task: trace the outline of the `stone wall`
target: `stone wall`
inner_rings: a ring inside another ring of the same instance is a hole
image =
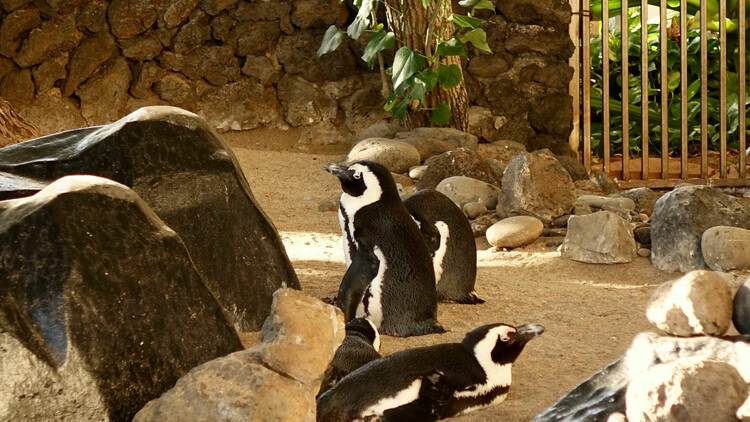
[[[302,127],[299,143],[346,143],[363,128],[389,116],[382,109],[379,74],[369,71],[359,58],[363,47],[353,41],[318,60],[314,55],[329,24],[344,24],[353,17],[350,7],[335,0],[0,0],[0,96],[9,100],[22,116],[37,124],[44,133],[89,125],[108,123],[143,105],[170,104],[199,113],[221,132],[265,128]],[[465,68],[469,94],[475,107],[472,111],[474,130],[487,140],[512,139],[526,144],[531,148],[564,146],[571,128],[571,101],[566,91],[573,70],[566,63],[574,48],[568,34],[570,11],[567,0],[497,0],[497,14],[485,13],[488,40],[494,54],[470,52]]]

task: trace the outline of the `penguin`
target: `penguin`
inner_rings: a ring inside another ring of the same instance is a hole
[[[505,324],[496,323],[476,328],[468,333],[461,343],[449,343],[401,351],[369,363],[351,373],[317,399],[317,422],[339,422],[357,420],[405,421],[432,421],[463,414],[502,402],[507,396],[511,383],[511,367],[528,341],[544,332],[544,327],[538,324],[529,324],[516,327]]]
[[[367,161],[357,161],[347,166],[331,163],[325,165],[324,169],[339,178],[343,192],[340,198],[340,219],[349,265],[340,285],[336,300],[337,305],[344,311],[346,321],[359,317],[365,317],[372,321],[381,334],[405,337],[409,336],[445,332],[437,321],[437,296],[430,252],[417,226],[399,197],[395,183],[389,171],[381,165]]]
[[[354,318],[345,325],[346,335],[340,346],[338,347],[332,360],[325,372],[321,384],[318,395],[326,391],[332,387],[342,378],[370,361],[382,358],[379,352],[380,346],[380,337],[376,328],[372,322],[365,318]]]
[[[425,189],[411,195],[403,201],[412,216],[417,222],[432,255],[438,300],[469,304],[485,303],[474,291],[477,269],[477,258],[476,245],[470,223],[459,207],[445,195],[435,190]]]

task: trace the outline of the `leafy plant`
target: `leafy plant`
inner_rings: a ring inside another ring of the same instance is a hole
[[[622,65],[620,32],[614,24],[617,17],[611,22],[609,34],[605,34],[606,44],[599,37],[591,40],[592,74],[593,83],[591,93],[592,115],[592,150],[601,156],[603,152],[601,141],[603,132],[602,115],[602,49],[605,44],[609,49],[610,63],[609,86],[611,152],[622,152]],[[641,90],[641,71],[640,67],[641,39],[640,8],[629,9],[628,26],[629,77],[627,82],[629,97],[629,149],[632,155],[639,155],[641,147],[641,112],[643,104],[643,94]],[[695,153],[700,146],[700,31],[694,28],[695,15],[689,15],[687,37],[688,77],[687,96],[688,144],[690,153]],[[649,24],[647,28],[648,40],[648,66],[646,70],[649,125],[649,147],[651,151],[661,152],[661,101],[659,24]],[[681,141],[680,55],[679,34],[675,39],[669,38],[667,42],[667,77],[669,154],[679,150]],[[708,58],[708,118],[707,137],[710,149],[718,149],[720,112],[719,101],[719,40],[716,32],[710,30],[707,34]],[[727,115],[729,147],[737,147],[739,114],[738,99],[738,40],[736,36],[727,39]],[[672,26],[678,25],[678,12],[670,12],[673,17]],[[750,95],[746,95],[746,103],[750,105]]]
[[[439,12],[450,7],[450,0],[422,0],[422,7],[427,9],[430,4],[434,4],[426,32],[425,52],[415,51],[400,40],[396,40],[396,35],[377,22],[377,9],[384,0],[355,0],[354,5],[358,10],[357,15],[345,31],[333,25],[327,29],[317,53],[319,57],[338,48],[347,36],[355,40],[366,37],[367,41],[362,59],[372,68],[377,58],[382,73],[390,75],[391,85],[385,102],[384,109],[392,112],[393,116],[400,119],[404,118],[409,108],[425,110],[425,96],[434,89],[450,90],[460,84],[462,77],[461,68],[454,64],[444,64],[443,59],[450,56],[466,56],[465,45],[471,43],[478,49],[490,52],[485,31],[479,27],[484,20],[474,17],[476,10],[482,9],[495,10],[494,4],[489,0],[462,0],[458,3],[470,10],[464,15],[453,13],[447,18],[457,27],[450,38],[446,39],[438,35],[443,33],[442,26],[447,23],[438,18]],[[430,109],[430,121],[436,125],[447,125],[451,119],[451,110],[449,104],[441,103]],[[395,46],[397,42],[401,46],[396,52],[392,66],[385,70],[382,60],[382,52]],[[410,16],[400,9],[399,13],[405,20]],[[404,27],[412,27],[408,22]]]

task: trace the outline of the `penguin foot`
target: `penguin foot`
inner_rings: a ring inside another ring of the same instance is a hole
[[[384,330],[381,326],[380,332],[383,334],[399,337],[403,337],[418,336],[430,334],[444,333],[447,331],[438,323],[434,321],[432,322],[426,322],[413,327],[403,328],[390,331],[391,330]]]
[[[335,298],[329,297],[323,297],[319,299],[321,300],[321,301],[329,305],[336,306],[337,306],[336,303]]]
[[[472,292],[466,296],[457,299],[453,298],[447,298],[441,297],[438,301],[445,303],[453,303],[473,305],[485,303],[485,301],[477,296],[475,292]]]

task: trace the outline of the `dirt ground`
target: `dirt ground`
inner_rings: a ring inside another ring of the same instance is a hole
[[[488,248],[485,240],[479,239],[477,293],[486,303],[478,305],[438,304],[439,322],[449,331],[443,334],[409,338],[383,337],[381,353],[386,354],[408,348],[461,340],[467,331],[487,323],[502,322],[516,325],[533,322],[545,325],[546,333],[528,344],[513,369],[513,382],[508,399],[502,404],[454,419],[462,421],[527,421],[550,405],[584,379],[621,355],[637,332],[651,330],[645,315],[645,304],[657,285],[679,275],[661,272],[653,267],[648,259],[639,257],[629,264],[605,265],[585,264],[563,259],[555,248],[545,246],[552,238],[541,238],[532,245],[510,251],[496,251]],[[270,132],[226,137],[238,158],[257,200],[278,229],[305,292],[315,297],[335,297],[345,267],[336,212],[322,212],[318,210],[319,203],[341,193],[338,181],[320,168],[326,162],[342,160],[345,152],[335,148],[315,153],[289,151],[290,143]]]

